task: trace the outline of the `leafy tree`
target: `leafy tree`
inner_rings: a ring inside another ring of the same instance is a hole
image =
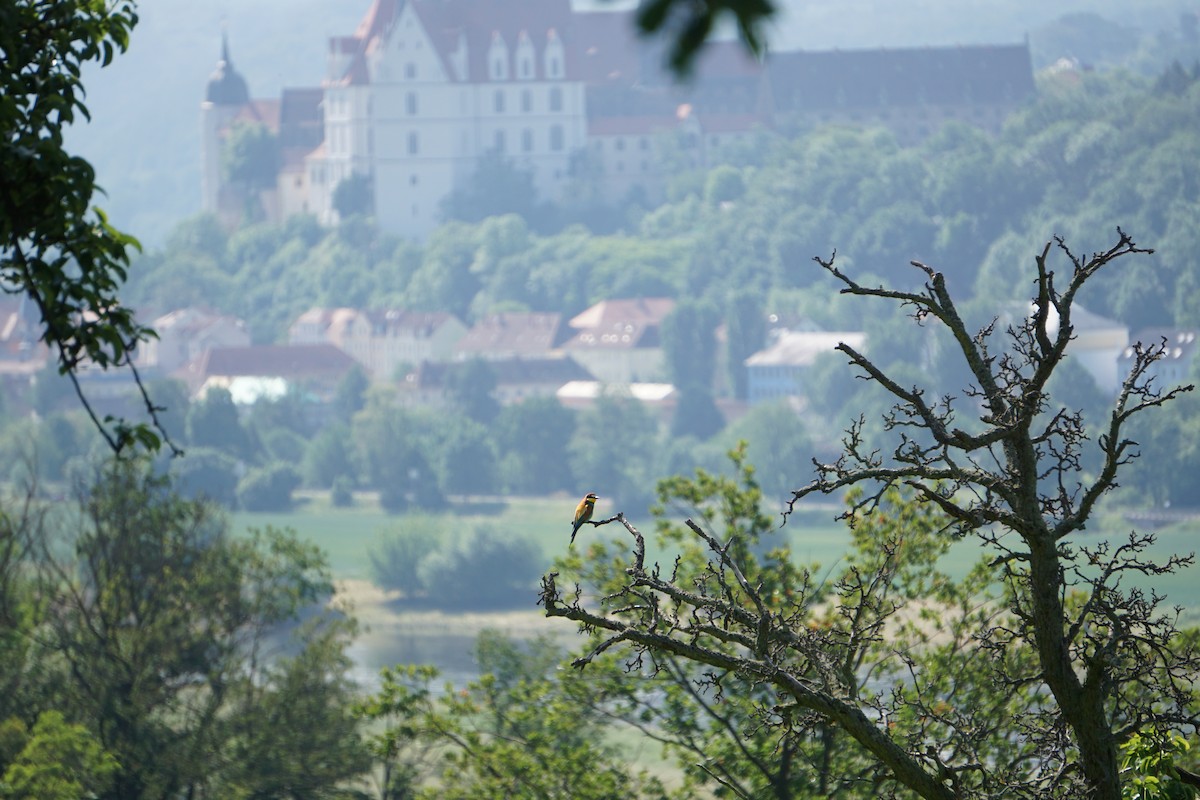
[[[154,418],[158,409],[151,401],[131,358],[137,345],[153,336],[152,331],[137,322],[132,309],[123,304],[117,294],[129,266],[129,250],[140,248],[136,240],[112,227],[102,211],[91,204],[97,186],[91,164],[65,150],[63,131],[80,116],[88,118],[81,75],[86,64],[107,65],[128,46],[130,33],[137,21],[133,2],[97,3],[19,0],[0,8],[0,49],[5,55],[0,72],[0,129],[0,173],[5,176],[0,193],[0,282],[28,296],[41,315],[41,339],[53,350],[59,373],[68,377],[97,428],[116,452],[133,443],[157,449],[163,438]],[[78,385],[77,370],[86,363],[102,368],[121,367],[131,370],[151,421],[134,425],[120,419],[100,419]]]
[[[233,766],[213,784],[213,796],[238,797],[304,798],[314,800],[349,800],[357,796],[346,786],[360,778],[370,766],[370,754],[360,737],[358,721],[351,711],[357,696],[356,687],[349,677],[353,664],[346,650],[347,631],[341,626],[333,625],[312,629],[306,626],[300,630],[307,644],[297,655],[280,658],[265,668],[262,683],[247,687],[229,721],[235,732],[229,752]]]
[[[347,476],[340,476],[333,481],[330,497],[332,505],[339,508],[346,508],[350,507],[354,504],[353,487],[353,483]]]
[[[429,421],[396,406],[386,398],[377,398],[355,417],[351,434],[361,474],[369,484],[380,491],[380,502],[387,511],[397,512],[413,507],[430,510],[442,507],[446,503],[437,482],[435,472],[426,453],[428,441],[425,435]]]
[[[439,485],[445,494],[476,495],[493,493],[497,485],[497,460],[493,442],[486,427],[468,419],[458,421],[436,444]]]
[[[710,171],[706,179],[704,196],[707,204],[714,207],[719,206],[724,203],[736,201],[745,193],[745,184],[739,171],[734,167],[727,165],[721,165]]]
[[[579,414],[568,448],[572,473],[579,484],[600,495],[630,507],[640,507],[649,504],[652,481],[655,473],[654,455],[658,438],[657,422],[638,401],[602,395],[592,408]]]
[[[917,321],[948,328],[974,378],[965,403],[900,382],[848,344],[838,348],[896,402],[884,425],[893,438],[888,452],[863,445],[861,422],[847,430],[842,458],[818,467],[818,478],[794,492],[788,508],[807,497],[856,488],[844,517],[853,523],[890,514],[889,492],[904,488],[946,520],[921,547],[943,548],[956,539],[973,534],[988,559],[971,584],[1002,586],[1004,596],[965,616],[954,647],[928,663],[902,644],[885,656],[906,677],[891,694],[861,691],[859,682],[881,668],[871,649],[903,603],[894,593],[895,557],[909,545],[907,532],[875,547],[870,560],[853,568],[832,595],[798,576],[778,598],[769,583],[747,579],[748,544],[737,532],[720,534],[703,518],[686,522],[707,562],[699,581],[677,568],[669,575],[645,564],[645,538],[621,515],[616,518],[634,538],[633,562],[612,566],[617,585],[600,594],[563,597],[554,572],[544,577],[541,601],[548,615],[565,617],[597,631],[596,647],[574,661],[582,669],[616,646],[629,646],[631,659],[677,658],[707,670],[714,688],[730,675],[770,690],[758,717],[781,744],[795,732],[831,727],[855,742],[881,792],[903,789],[921,797],[1123,797],[1118,748],[1135,732],[1163,737],[1180,726],[1199,728],[1194,683],[1176,678],[1200,672],[1195,633],[1178,631],[1173,616],[1157,610],[1162,598],[1130,585],[1130,578],[1162,576],[1191,563],[1190,555],[1155,561],[1144,553],[1153,538],[1134,533],[1121,540],[1077,537],[1127,462],[1137,456],[1126,423],[1192,387],[1158,391],[1147,380],[1163,349],[1135,347],[1133,368],[1096,439],[1100,467],[1082,475],[1079,456],[1089,441],[1081,414],[1055,405],[1046,388],[1073,335],[1071,310],[1085,284],[1112,262],[1145,252],[1121,232],[1115,245],[1084,259],[1057,241],[1064,278],[1051,268],[1053,242],[1039,253],[1032,314],[997,337],[994,326],[969,332],[946,287],[946,276],[917,262],[927,284],[915,292],[859,284],[828,260],[820,263],[853,296],[883,298],[910,307]],[[960,693],[958,681],[968,675],[980,682],[971,692]],[[1059,330],[1048,329],[1051,308],[1059,314]]]
[[[254,451],[249,434],[243,426],[230,392],[222,388],[211,388],[203,398],[191,404],[186,420],[187,440],[191,446],[217,449],[237,459],[250,461]]]
[[[370,384],[369,376],[364,368],[356,362],[347,372],[338,383],[335,392],[333,404],[335,414],[339,420],[349,423],[353,416],[364,407],[366,394]]]
[[[494,368],[486,361],[480,358],[475,358],[462,363],[447,371],[446,378],[446,393],[453,404],[473,421],[486,425],[492,423],[499,412],[499,404],[494,397],[497,384],[497,378]]]
[[[282,627],[333,592],[325,561],[316,549],[272,529],[237,540],[229,535],[228,523],[206,502],[183,500],[135,460],[108,464],[78,510],[78,528],[62,541],[48,540],[39,557],[40,592],[54,612],[44,616],[38,640],[51,656],[45,666],[61,665],[56,695],[66,716],[86,721],[99,744],[117,761],[110,784],[96,796],[123,800],[201,795],[248,766],[231,758],[238,736],[229,725],[247,704],[266,710],[255,694],[261,689],[286,690],[279,673],[262,669]],[[318,613],[298,652],[317,646],[345,647],[345,636],[321,637],[314,631],[329,630]],[[269,726],[259,734],[286,759],[288,750],[280,748],[289,731]],[[332,777],[323,785],[314,782],[312,796],[328,796]],[[327,661],[312,681],[337,672]]]
[[[710,392],[692,387],[679,392],[676,406],[671,423],[670,432],[672,437],[691,436],[701,440],[707,440],[721,430],[725,426],[725,421]]]
[[[374,737],[373,749],[383,766],[382,797],[391,800],[407,797],[455,799],[504,796],[518,800],[540,798],[596,800],[603,798],[664,798],[669,795],[662,783],[644,772],[632,772],[625,757],[604,739],[601,716],[587,711],[584,702],[592,687],[578,675],[556,669],[558,650],[544,639],[521,646],[497,636],[483,634],[476,651],[483,676],[460,691],[436,692],[432,684],[438,675],[432,667],[398,667],[383,670],[380,692],[360,704],[357,712],[381,732]]]
[[[730,294],[726,304],[724,321],[726,333],[725,359],[729,383],[735,398],[743,401],[747,398],[747,374],[744,361],[766,345],[766,319],[761,296],[755,291],[743,288]]]
[[[418,577],[431,602],[438,608],[464,609],[498,608],[524,605],[532,597],[537,575],[544,563],[538,547],[530,540],[485,527],[479,527],[449,542],[423,558],[418,566]]]
[[[332,204],[340,219],[345,220],[355,216],[367,216],[373,212],[374,200],[373,184],[370,176],[366,173],[354,172],[340,182],[334,190],[332,198]]]
[[[14,800],[69,800],[102,794],[119,766],[113,756],[104,750],[85,726],[67,722],[60,711],[46,711],[39,714],[31,731],[25,731],[22,723],[14,718],[3,724],[0,736],[8,744],[14,737],[20,740],[20,750],[11,758],[2,759],[7,765],[0,780],[4,797]]]
[[[534,221],[541,213],[531,170],[520,167],[500,151],[492,149],[478,160],[474,173],[470,181],[447,196],[443,202],[442,213],[446,219],[467,222],[478,222],[490,217],[515,214],[529,222]]]
[[[239,481],[237,489],[238,506],[248,511],[288,511],[292,505],[292,492],[300,485],[301,477],[296,468],[287,463],[276,462],[263,467],[252,469]]]
[[[719,319],[716,309],[708,302],[686,299],[678,302],[664,320],[661,327],[662,344],[668,375],[676,387],[682,390],[711,391],[715,374],[716,352],[715,330]]]
[[[226,180],[242,185],[252,192],[274,188],[278,173],[280,156],[277,137],[264,124],[239,122],[232,127],[221,153],[221,167]]]
[[[354,443],[351,439],[351,429],[348,425],[338,424],[322,429],[310,442],[305,451],[302,464],[302,471],[306,485],[316,487],[329,487],[340,481],[348,481],[352,487],[356,473]]]
[[[812,442],[799,415],[785,402],[759,404],[749,409],[746,414],[728,427],[715,441],[727,450],[737,447],[740,442],[745,444],[747,462],[754,465],[756,481],[768,498],[776,499],[785,497],[797,479],[807,474],[811,467]]]
[[[406,516],[404,524],[383,532],[380,541],[369,552],[373,580],[379,587],[401,591],[409,600],[424,595],[424,586],[418,572],[421,562],[438,548],[439,544],[448,537],[446,527],[434,517],[416,514]]]
[[[571,469],[568,458],[568,446],[575,423],[576,414],[552,397],[536,397],[501,408],[493,427],[497,447],[501,455],[501,475],[506,491],[523,494],[542,495],[573,487]]]
[[[194,499],[205,498],[227,508],[232,508],[236,501],[236,492],[239,479],[239,464],[235,458],[220,450],[203,447],[190,447],[186,457],[172,461],[168,467],[177,490],[182,496]]]

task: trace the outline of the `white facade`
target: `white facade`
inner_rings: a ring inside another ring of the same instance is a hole
[[[480,157],[495,150],[518,166],[531,169],[538,193],[552,198],[565,181],[571,154],[585,145],[586,123],[583,82],[568,79],[563,46],[553,29],[540,31],[519,30],[509,42],[501,31],[493,31],[486,53],[486,75],[472,75],[468,36],[460,32],[453,47],[439,49],[412,3],[405,3],[381,34],[365,43],[365,63],[356,69],[351,57],[330,56],[330,75],[325,88],[325,146],[309,159],[309,182],[314,209],[321,221],[334,222],[333,194],[339,182],[356,171],[372,176],[376,219],[382,230],[414,238],[423,238],[438,225],[442,200],[473,177]]]

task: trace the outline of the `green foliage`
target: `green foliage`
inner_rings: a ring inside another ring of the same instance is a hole
[[[726,302],[724,319],[726,336],[725,349],[725,359],[729,384],[736,399],[745,400],[747,396],[747,374],[744,361],[766,345],[766,316],[761,295],[753,290],[743,288],[732,292]]]
[[[568,459],[567,448],[574,426],[576,413],[562,406],[556,398],[538,397],[501,408],[493,427],[498,450],[502,455],[501,479],[507,492],[532,495],[547,494],[574,486]]]
[[[239,464],[233,457],[217,449],[200,447],[190,447],[185,457],[171,460],[169,470],[181,495],[196,499],[205,498],[227,508],[234,507],[236,500],[236,494],[239,477]]]
[[[711,392],[693,387],[678,392],[676,406],[671,423],[670,432],[672,437],[694,437],[700,440],[707,440],[720,431],[725,425],[724,418],[714,401]]]
[[[605,741],[603,714],[588,707],[589,685],[575,672],[556,668],[560,651],[545,639],[520,645],[497,635],[482,634],[476,651],[483,676],[459,691],[436,693],[431,685],[438,675],[432,667],[396,667],[383,670],[380,691],[357,707],[360,715],[382,731],[372,738],[371,747],[382,767],[383,798],[453,798],[508,797],[514,800],[640,798],[666,798],[668,793],[659,780],[629,768],[623,755]]]
[[[340,476],[333,480],[330,499],[333,506],[339,508],[347,508],[353,505],[354,501],[353,492],[353,483],[347,476]]]
[[[650,503],[650,486],[655,473],[658,436],[658,424],[645,408],[635,401],[602,395],[591,409],[578,414],[575,429],[568,446],[571,469],[577,483],[605,497],[613,498],[614,502],[629,513]]]
[[[342,220],[356,216],[368,216],[373,212],[374,202],[373,184],[370,176],[364,173],[355,172],[338,183],[332,197],[332,206]]]
[[[455,424],[436,443],[437,462],[436,466],[441,490],[448,494],[469,495],[491,494],[497,487],[497,461],[494,447],[487,428],[469,419],[464,419]]]
[[[759,404],[750,408],[746,414],[732,424],[715,440],[716,444],[728,450],[743,442],[746,449],[745,461],[754,465],[756,482],[768,497],[779,498],[786,496],[788,492],[806,481],[814,445],[801,419],[793,409],[783,402]]]
[[[327,796],[352,768],[335,766],[328,771],[297,743],[284,740],[299,728],[281,715],[277,726],[260,723],[273,712],[272,698],[278,697],[278,709],[311,708],[323,698],[313,687],[325,685],[342,693],[325,705],[327,717],[310,719],[313,729],[337,737],[342,748],[353,748],[353,732],[329,721],[344,713],[347,627],[311,609],[329,598],[333,590],[323,555],[290,535],[270,529],[237,539],[229,537],[226,522],[208,503],[182,499],[138,462],[121,461],[108,465],[81,505],[78,528],[62,541],[49,541],[39,567],[39,594],[55,612],[41,619],[38,641],[45,654],[45,668],[58,672],[53,699],[68,719],[84,720],[98,743],[115,761],[110,783],[97,797],[124,800],[214,792],[221,797],[253,796],[249,772],[272,751],[271,769],[281,781],[293,771],[306,775],[308,796]],[[292,661],[265,668],[265,656],[303,612],[311,617]],[[322,739],[332,752],[340,752],[330,739]]]
[[[261,191],[275,187],[280,161],[278,138],[264,124],[239,122],[233,126],[221,152],[221,164],[223,175],[227,181],[241,185],[252,191]]]
[[[716,348],[715,329],[719,320],[718,312],[711,303],[686,299],[678,302],[663,322],[661,327],[662,345],[669,378],[677,388],[688,390],[711,391],[715,374]]]
[[[497,378],[494,368],[486,361],[480,358],[474,358],[463,363],[448,371],[446,379],[446,392],[452,403],[469,418],[484,425],[490,424],[499,412],[499,404],[493,396],[497,383]]]
[[[241,422],[238,411],[228,390],[221,388],[211,388],[201,400],[194,401],[189,409],[186,421],[187,441],[190,446],[216,449],[236,459],[251,460],[253,453],[252,439]]]
[[[532,601],[536,579],[544,565],[540,550],[529,539],[489,527],[481,526],[443,542],[442,547],[422,558],[417,568],[418,578],[431,603],[440,608],[461,609],[504,608],[522,606]]]
[[[288,463],[276,462],[262,467],[249,470],[243,478],[239,481],[236,492],[239,507],[249,511],[288,511],[292,505],[292,492],[301,484],[301,478],[297,469]]]
[[[110,446],[118,453],[130,445],[158,448],[162,432],[154,427],[154,408],[130,359],[138,343],[147,341],[155,334],[136,320],[133,311],[117,294],[127,276],[130,249],[139,249],[137,241],[110,225],[105,213],[91,204],[97,188],[92,165],[64,148],[64,130],[78,119],[88,119],[81,74],[92,62],[104,67],[128,47],[130,33],[137,21],[134,2],[17,1],[0,8],[0,52],[5,53],[0,75],[0,174],[5,176],[0,192],[0,280],[8,290],[26,294],[42,319],[41,340],[51,348],[60,374],[76,379],[77,370],[85,363],[102,368],[126,367],[132,370],[151,421],[133,424],[110,416],[101,420],[80,391],[80,399]]]
[[[515,214],[531,222],[542,213],[534,183],[532,170],[519,166],[500,151],[492,149],[479,159],[471,180],[447,196],[443,202],[442,212],[445,219],[469,222],[478,222],[490,217]]]
[[[397,590],[411,598],[421,595],[425,588],[419,573],[419,568],[422,561],[447,541],[449,532],[446,526],[433,517],[418,514],[408,516],[402,528],[398,527],[382,533],[382,538],[370,553],[372,580],[384,589]]]
[[[302,465],[302,471],[306,485],[318,487],[327,487],[336,484],[340,481],[352,483],[356,474],[354,444],[351,440],[351,429],[349,425],[337,424],[324,428],[309,441],[304,454]]]
[[[444,522],[432,517],[411,514],[402,526],[386,532],[370,553],[371,569],[374,582],[384,588],[400,591],[408,602],[424,606],[451,610],[519,607],[531,598],[535,578],[544,564],[540,549],[529,538],[504,533],[485,524],[466,530],[453,530]]]
[[[740,40],[753,55],[760,55],[765,49],[767,44],[762,30],[776,12],[776,4],[770,0],[703,0],[697,3],[683,3],[678,0],[651,0],[638,7],[637,22],[640,29],[647,34],[668,34],[670,39],[669,62],[671,68],[682,75],[689,74],[704,45],[719,23],[729,16],[734,20]]]
[[[398,407],[385,397],[378,397],[355,417],[351,435],[361,473],[368,483],[380,491],[380,501],[385,509],[394,512],[412,508],[431,510],[443,507],[445,501],[429,459],[426,454],[428,443],[426,436],[429,427],[427,419]]]
[[[20,740],[20,749],[12,758],[4,757],[1,762],[7,764],[0,779],[0,795],[8,800],[76,800],[82,797],[96,797],[103,793],[119,766],[114,757],[105,751],[85,726],[67,722],[60,711],[46,711],[39,714],[32,730],[26,732],[20,720],[10,719],[3,726],[4,749],[11,748],[15,738]]]
[[[1179,780],[1174,763],[1175,757],[1187,753],[1191,747],[1182,736],[1175,734],[1157,736],[1134,733],[1121,747],[1120,767],[1123,775],[1122,796],[1125,800],[1189,800],[1196,797],[1196,791]]]

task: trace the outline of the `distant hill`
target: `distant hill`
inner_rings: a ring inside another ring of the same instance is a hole
[[[202,2],[191,0],[148,0],[140,5],[141,21],[134,32],[132,49],[106,69],[93,71],[86,79],[92,123],[71,132],[72,145],[93,163],[108,196],[99,201],[117,224],[151,246],[160,244],[179,220],[198,212],[200,203],[199,103],[219,55],[222,23],[229,31],[232,59],[255,97],[275,97],[284,86],[318,85],[322,77],[327,36],[353,32],[371,0],[270,0]],[[1114,25],[1144,31],[1176,28],[1185,4],[1176,0],[1142,0],[1135,20],[1129,19],[1128,4],[1119,0],[1009,0],[986,2],[979,0],[784,0],[785,11],[774,27],[772,47],[816,49],[1017,42],[1029,33],[1036,63],[1076,54],[1077,44],[1059,38],[1068,36],[1053,25],[1063,14],[1093,12]],[[591,8],[605,3],[587,0]]]

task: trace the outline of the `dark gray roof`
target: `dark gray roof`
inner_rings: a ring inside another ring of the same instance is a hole
[[[776,111],[808,111],[826,109],[880,108],[890,106],[989,104],[1016,105],[1035,92],[1028,44],[1010,45],[863,50],[774,53],[766,63]]]
[[[249,102],[249,94],[246,82],[243,78],[235,69],[230,58],[227,37],[223,35],[221,57],[215,70],[209,79],[206,89],[206,100],[216,105],[229,106],[242,106]]]

